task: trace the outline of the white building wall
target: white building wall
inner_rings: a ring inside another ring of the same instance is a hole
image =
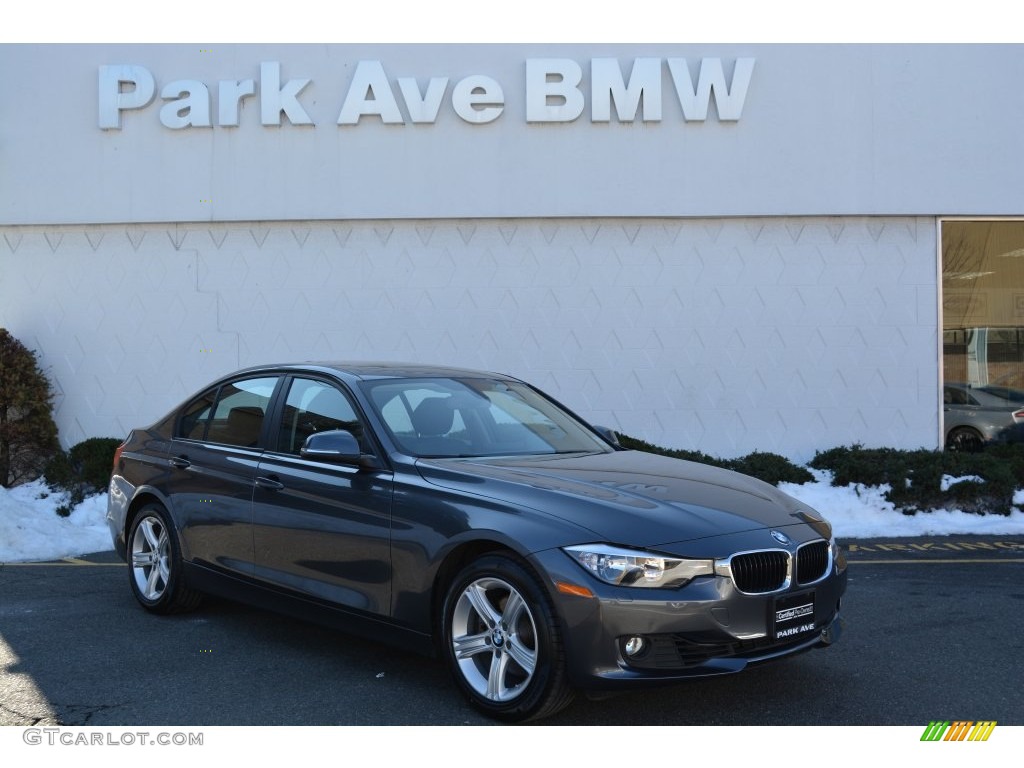
[[[248,364],[313,359],[368,359],[436,362],[505,371],[532,381],[589,419],[659,444],[731,457],[762,449],[807,461],[816,450],[854,442],[905,448],[937,447],[939,409],[935,219],[925,217],[785,218],[713,219],[484,219],[0,227],[0,324],[38,352],[58,391],[57,420],[66,447],[92,435],[123,436],[131,427],[149,424],[212,378]]]

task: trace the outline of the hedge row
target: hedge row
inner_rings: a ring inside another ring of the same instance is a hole
[[[889,486],[884,497],[906,515],[923,510],[949,508],[980,514],[1011,514],[1015,490],[1024,488],[1024,444],[992,446],[983,452],[973,453],[867,448],[857,445],[819,451],[808,465],[813,469],[831,471],[833,485]],[[44,477],[51,490],[67,492],[69,498],[56,511],[65,516],[89,494],[105,490],[109,481],[114,452],[121,441],[115,438],[91,438],[76,445],[67,452],[59,451],[46,465]],[[802,484],[813,481],[814,477],[808,470],[779,455],[766,452],[755,452],[737,459],[720,459],[698,451],[667,449],[627,435],[618,435],[623,447],[720,467],[756,477],[773,485],[784,482]],[[943,476],[979,478],[950,484],[943,490]]]
[[[1024,444],[991,446],[983,452],[970,453],[923,450],[872,449],[857,445],[819,451],[808,466],[833,473],[832,485],[890,486],[884,497],[905,514],[934,509],[957,509],[972,513],[1009,515],[1012,510],[1014,492],[1024,487]],[[624,447],[717,466],[751,475],[774,485],[784,482],[803,484],[814,479],[809,471],[776,454],[757,452],[738,459],[722,460],[697,451],[667,449],[621,434],[619,443]],[[955,478],[978,478],[953,483],[943,490],[943,476]]]
[[[116,438],[90,438],[73,446],[69,451],[58,450],[45,466],[44,473],[45,482],[51,490],[68,493],[68,499],[57,508],[57,514],[66,517],[88,495],[106,490],[110,480],[115,450],[122,441]]]
[[[971,513],[1009,515],[1012,510],[1014,492],[1024,487],[1024,444],[991,446],[982,452],[967,453],[963,452],[922,450],[870,449],[857,445],[818,452],[809,466],[833,472],[833,485],[861,484],[867,486],[889,485],[886,498],[907,515],[927,509],[958,509]],[[942,476],[979,478],[951,484],[946,490],[942,489]]]
[[[736,471],[759,478],[773,485],[783,482],[802,484],[813,481],[814,477],[806,468],[798,466],[783,456],[765,452],[755,452],[738,459],[727,460],[716,458],[698,451],[667,449],[630,436],[619,434],[619,443],[624,448],[658,454],[715,466]]]

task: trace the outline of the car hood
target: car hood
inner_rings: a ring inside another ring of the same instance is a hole
[[[496,499],[549,514],[593,532],[596,540],[632,546],[651,546],[766,528],[811,523],[827,538],[830,529],[813,510],[766,483],[746,475],[706,465],[637,451],[619,451],[605,454],[561,456],[537,456],[491,459],[421,459],[416,463],[424,480],[442,487]]]

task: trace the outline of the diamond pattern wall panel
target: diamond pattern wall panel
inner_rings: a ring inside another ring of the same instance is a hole
[[[0,323],[37,351],[60,390],[57,419],[66,446],[92,435],[123,435],[130,427],[150,423],[211,378],[244,365],[276,361],[332,358],[431,361],[510,372],[540,385],[590,419],[659,444],[728,456],[766,449],[806,461],[818,449],[854,442],[901,447],[935,446],[938,438],[938,353],[935,225],[933,218],[792,218],[774,219],[628,219],[312,222],[0,228]]]

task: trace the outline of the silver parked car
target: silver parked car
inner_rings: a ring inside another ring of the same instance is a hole
[[[116,548],[128,562],[128,585],[143,608],[162,615],[196,608],[203,593],[216,593],[424,650],[446,660],[457,686],[473,705],[496,719],[521,720],[549,715],[568,704],[575,689],[614,690],[738,672],[751,665],[830,645],[841,634],[840,603],[847,583],[846,562],[827,522],[814,510],[762,481],[718,468],[620,448],[609,431],[594,428],[536,389],[509,376],[421,365],[309,363],[248,368],[214,382],[151,426],[134,430],[115,455],[107,518]]]
[[[945,443],[947,450],[976,451],[982,449],[986,444],[1024,441],[1024,391],[1001,386],[987,385],[975,387],[962,383],[945,383],[944,388],[944,419]]]

